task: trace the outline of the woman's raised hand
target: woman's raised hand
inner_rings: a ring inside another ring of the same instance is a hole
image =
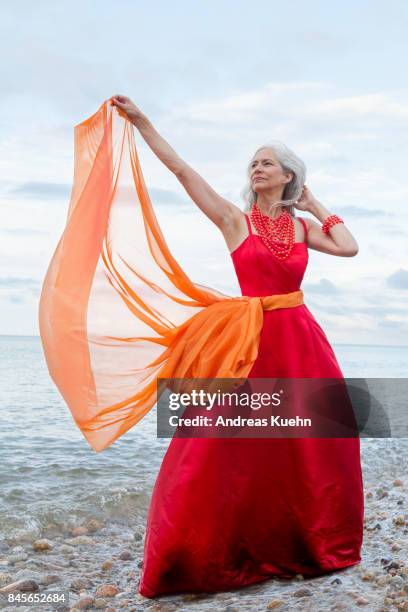
[[[305,211],[309,211],[311,207],[316,203],[316,199],[306,185],[304,185],[302,191],[301,197],[298,200],[294,205],[296,209]]]
[[[136,125],[137,121],[143,118],[144,116],[141,110],[134,104],[130,98],[122,95],[115,95],[110,98],[111,104],[117,107],[120,115],[129,120]]]

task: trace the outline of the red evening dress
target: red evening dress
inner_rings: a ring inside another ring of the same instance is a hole
[[[277,576],[288,578],[297,574],[313,577],[358,563],[362,544],[364,503],[359,438],[183,438],[173,437],[166,452],[153,490],[148,516],[139,593],[151,598],[161,594],[181,592],[215,592],[235,589]],[[322,378],[339,378],[343,375],[326,335],[306,306],[265,311],[258,355],[248,377],[263,378],[285,377]],[[305,242],[297,242],[286,260],[279,260],[268,250],[260,236],[253,233],[249,219],[245,214],[249,232],[247,237],[231,255],[242,293],[248,296],[266,296],[299,290],[308,263],[307,228],[302,219],[306,234]]]

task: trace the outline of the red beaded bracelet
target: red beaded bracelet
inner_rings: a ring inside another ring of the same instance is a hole
[[[334,214],[326,218],[322,226],[322,231],[327,234],[329,233],[330,228],[336,224],[340,223],[344,223],[344,221],[338,216]]]

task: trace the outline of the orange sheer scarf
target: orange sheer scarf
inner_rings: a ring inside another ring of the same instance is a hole
[[[75,159],[74,178],[66,225],[44,279],[39,307],[40,334],[49,372],[68,406],[76,423],[93,449],[98,452],[108,447],[142,418],[156,404],[157,378],[246,378],[256,358],[265,309],[297,306],[303,302],[303,294],[300,290],[290,294],[264,297],[230,297],[210,288],[192,282],[171,255],[157,222],[144,181],[135,145],[132,125],[107,99],[96,113],[75,127]]]

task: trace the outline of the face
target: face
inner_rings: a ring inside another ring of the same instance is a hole
[[[250,168],[250,177],[252,189],[257,193],[282,187],[284,189],[286,183],[290,182],[292,175],[284,172],[273,150],[267,148],[259,151],[252,160]]]

